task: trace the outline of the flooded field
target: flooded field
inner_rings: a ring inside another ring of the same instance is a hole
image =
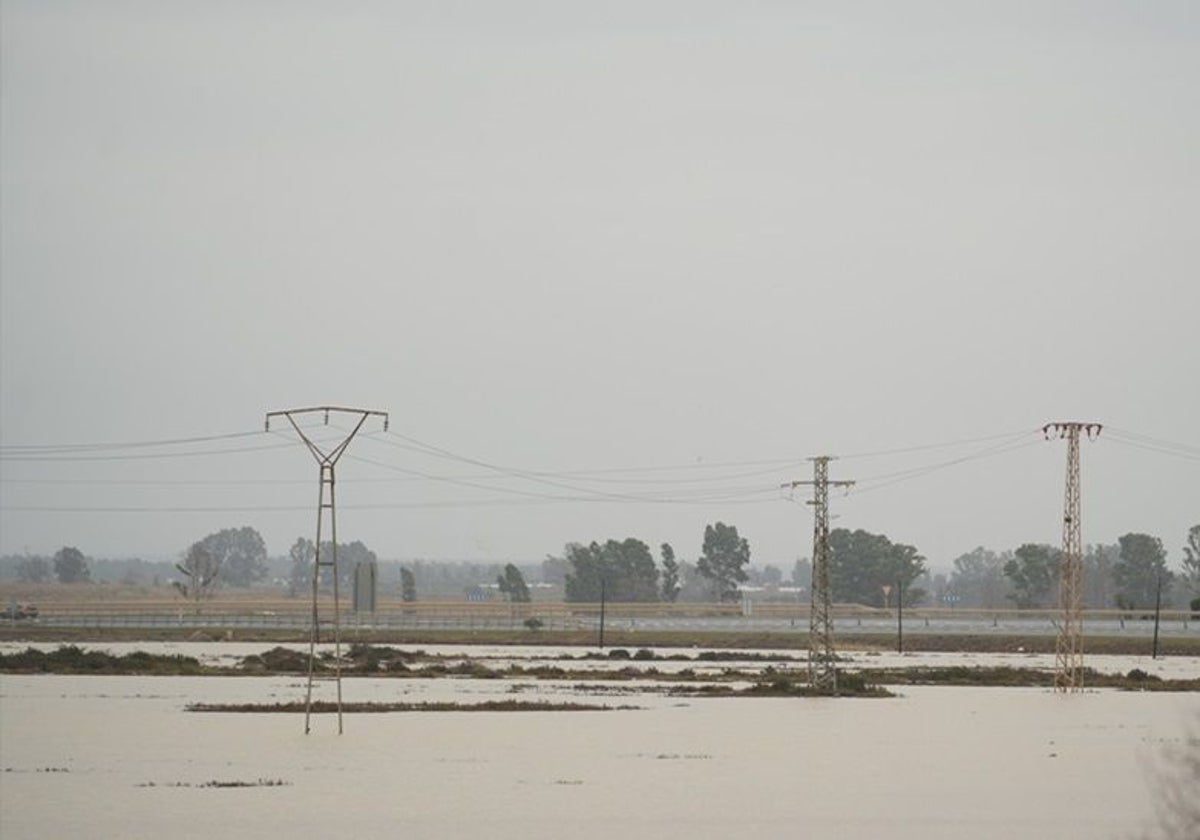
[[[647,682],[594,683],[519,680],[347,678],[343,685],[347,701],[538,699],[638,706],[636,710],[581,712],[423,712],[348,715],[340,738],[333,715],[318,717],[306,738],[301,714],[187,713],[187,703],[263,703],[303,699],[304,680],[292,677],[114,677],[0,675],[0,836],[7,838],[290,838],[320,835],[363,838],[698,838],[827,836],[843,838],[986,838],[1037,837],[1120,838],[1153,836],[1158,778],[1170,768],[1165,756],[1200,725],[1200,695],[1094,691],[1064,698],[1043,689],[904,687],[894,699],[704,698],[671,696]],[[225,659],[263,650],[263,646],[142,645],[129,646]],[[545,649],[476,649],[469,655],[519,660],[557,654]],[[1165,672],[1197,673],[1197,660],[1159,660]],[[977,664],[992,657],[941,654],[936,663]],[[1103,672],[1135,666],[1117,661],[1088,663]]]

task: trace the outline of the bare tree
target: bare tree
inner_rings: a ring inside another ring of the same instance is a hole
[[[185,581],[177,581],[173,584],[183,597],[193,600],[198,612],[202,598],[211,596],[221,568],[221,562],[201,543],[196,543],[189,548],[182,562],[176,564],[176,568],[184,577]]]

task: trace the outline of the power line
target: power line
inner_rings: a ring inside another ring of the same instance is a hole
[[[616,494],[593,491],[586,488],[573,488],[568,485],[555,485],[572,490],[572,495],[558,494],[486,484],[451,476],[431,474],[360,456],[346,455],[347,459],[419,477],[432,481],[497,493],[509,494],[521,497],[559,502],[628,502],[677,505],[715,503],[721,501],[731,501],[749,494],[763,495],[776,493],[776,488],[761,486],[730,488],[714,488],[704,491],[696,491],[718,496],[714,498],[685,498],[678,494],[667,496]]]
[[[578,478],[599,481],[621,481],[623,479],[593,478],[597,476],[605,476],[617,474],[638,474],[664,472],[692,471],[764,466],[773,465],[773,469],[761,471],[764,475],[805,463],[805,458],[784,458],[693,463],[669,465],[616,467],[566,470],[562,471],[522,470],[525,474],[551,478]],[[363,438],[378,440],[394,447],[443,459],[472,463],[471,459],[407,438],[421,445],[410,445],[394,440],[381,440],[378,434],[367,434]],[[707,479],[697,478],[688,480],[702,481]],[[392,432],[388,436],[397,437],[396,433]],[[720,480],[719,476],[710,480]]]
[[[204,450],[185,452],[174,452],[109,455],[23,454],[12,456],[0,453],[0,460],[11,462],[111,462],[153,460],[199,457],[228,454],[238,454],[288,448],[293,448],[298,445],[294,443],[268,444],[260,446]]]
[[[123,442],[44,444],[0,444],[0,450],[61,452],[74,451],[86,451],[112,449],[130,449],[221,441],[263,435],[261,430],[179,438]]]
[[[1200,448],[1192,447],[1188,445],[1170,442],[1144,436],[1125,433],[1106,427],[1106,435],[1100,440],[1114,443],[1118,445],[1192,461],[1200,460]]]
[[[310,482],[298,479],[227,479],[215,480],[197,479],[193,480],[179,479],[118,479],[15,478],[1,477],[0,484],[10,484],[76,486],[154,486],[177,487],[214,487],[264,485],[287,485],[310,484]],[[360,479],[356,482],[391,481],[388,479]]]
[[[859,485],[870,485],[854,491],[855,496],[875,491],[914,479],[923,477],[937,471],[968,462],[993,457],[1033,446],[1038,441],[1028,440],[1026,441],[1006,441],[972,454],[945,461],[888,474],[866,478],[859,481]]]
[[[0,511],[30,513],[104,513],[108,514],[123,513],[234,513],[310,511],[310,506],[289,505],[285,506],[258,505],[254,506],[51,506],[29,505],[0,505]]]
[[[291,505],[166,506],[62,505],[0,505],[0,512],[26,513],[164,514],[213,513],[272,513],[310,511],[311,505]],[[368,511],[475,508],[590,503],[616,503],[611,500],[546,495],[535,498],[518,497],[432,501],[339,504],[339,510]],[[762,498],[740,498],[696,500],[667,500],[657,503],[675,506],[739,506],[774,503],[776,489],[761,491]]]
[[[838,456],[838,460],[847,460],[865,458],[882,457],[924,451],[976,444],[1040,433],[1040,429],[1024,429],[1018,431],[967,439],[963,439],[883,450],[872,451]]]
[[[1182,451],[1200,455],[1200,446],[1176,442],[1117,428],[1106,426],[1106,437],[1110,435],[1137,440],[1144,443]]]
[[[177,458],[193,458],[213,455],[238,454],[292,448],[300,445],[297,441],[288,439],[273,430],[270,434],[286,441],[281,443],[242,447],[165,452],[108,454],[68,454],[75,452],[93,452],[126,448],[150,448],[167,445],[179,445],[253,436],[263,437],[264,431],[212,436],[204,438],[183,438],[164,441],[148,441],[130,444],[98,444],[94,445],[74,444],[61,450],[41,450],[19,451],[14,454],[0,453],[0,460],[12,462],[111,462],[157,460],[167,460]]]
[[[397,433],[367,433],[360,437],[416,454],[479,467],[487,473],[446,475],[358,456],[348,458],[399,474],[387,477],[351,477],[347,483],[433,482],[496,494],[502,498],[408,501],[346,507],[359,510],[448,508],[600,502],[689,506],[764,504],[779,499],[777,485],[750,481],[801,463],[795,458],[768,459],[657,466],[635,466],[551,472],[510,467],[463,455]],[[165,452],[136,451],[154,447],[184,447],[263,435],[261,431],[116,443],[28,444],[5,446],[0,457],[8,462],[109,462],[161,460],[259,452],[298,446],[296,440],[245,447],[224,447]],[[1033,445],[1036,441],[1023,439],[1028,433],[1024,431],[854,454],[850,458],[882,457],[984,443],[992,445],[953,458],[862,478],[853,494],[873,492],[964,463],[1001,456]],[[7,476],[0,479],[5,486],[30,485],[204,487],[301,484],[295,479],[224,479],[216,480],[85,478],[22,478]],[[290,506],[105,505],[0,505],[0,510],[15,512],[145,513],[266,512],[298,509]],[[1128,431],[1106,428],[1105,440],[1124,446],[1190,460],[1200,459],[1200,447]],[[515,480],[551,488],[546,490],[505,486]],[[595,484],[629,488],[618,493]],[[707,474],[684,476],[672,473],[699,472]],[[303,428],[316,428],[323,424],[305,424]],[[739,472],[711,473],[734,468]]]
[[[414,439],[392,432],[391,435],[404,441],[424,447],[433,454],[494,471],[500,474],[576,493],[618,501],[649,501],[644,497],[621,493],[614,493],[586,488],[548,478],[544,478],[532,472],[499,465],[457,454],[441,448],[419,442]],[[487,488],[497,490],[502,488]]]

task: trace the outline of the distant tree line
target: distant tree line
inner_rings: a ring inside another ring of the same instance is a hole
[[[1189,528],[1179,571],[1174,571],[1168,567],[1168,553],[1160,538],[1147,534],[1133,532],[1122,535],[1114,545],[1089,545],[1083,554],[1084,606],[1091,608],[1149,609],[1161,592],[1163,606],[1188,604],[1200,597],[1200,524]],[[1026,543],[1011,551],[997,552],[981,547],[955,558],[949,577],[935,582],[935,601],[951,606],[994,608],[1013,606],[1021,608],[1052,608],[1056,604],[1062,550],[1051,545]]]
[[[90,583],[92,579],[89,559],[78,548],[71,546],[64,546],[51,557],[32,555],[4,558],[4,563],[12,568],[15,580],[28,583],[44,583],[55,582],[65,584]]]
[[[416,561],[379,564],[393,570],[379,577],[383,587],[410,602],[421,592],[430,597],[505,598],[516,603],[534,599],[538,586],[572,601],[735,601],[749,586],[771,590],[790,583],[798,598],[804,598],[811,585],[811,562],[797,559],[787,582],[778,566],[750,567],[750,544],[734,526],[719,522],[705,526],[699,553],[692,562],[679,558],[670,543],[660,543],[657,553],[637,537],[567,544],[561,556],[549,556],[539,564]],[[893,605],[900,596],[906,605],[925,604],[968,608],[1054,608],[1062,553],[1054,546],[1030,542],[1000,553],[981,546],[954,559],[950,572],[930,575],[925,558],[916,548],[864,530],[836,529],[830,532],[830,570],[834,601],[875,606]],[[159,585],[169,583],[189,598],[203,598],[222,587],[285,586],[296,597],[310,590],[315,548],[310,539],[298,537],[285,557],[269,558],[263,537],[253,527],[245,526],[210,533],[188,546],[177,562],[95,559],[73,546],[64,546],[51,556],[26,554],[0,557],[0,579],[32,583],[88,584],[98,582]],[[1164,542],[1152,535],[1131,531],[1112,544],[1088,545],[1083,557],[1084,605],[1088,608],[1151,609],[1161,588],[1163,605],[1186,605],[1200,597],[1200,524],[1188,529],[1178,569],[1170,568]],[[337,545],[339,586],[349,594],[356,564],[379,562],[375,552],[359,541]],[[320,586],[331,587],[331,569],[323,569]],[[332,545],[322,546],[323,558],[331,555]]]
[[[740,536],[736,527],[719,522],[706,526],[700,554],[694,565],[678,561],[671,545],[663,542],[658,549],[662,565],[660,570],[649,545],[637,538],[613,539],[587,544],[567,543],[562,558],[548,558],[543,570],[555,577],[561,574],[565,600],[575,602],[595,602],[603,599],[620,602],[673,602],[685,593],[703,592],[706,600],[729,601],[739,598],[739,585],[749,579],[746,567],[750,561],[750,547],[747,540]]]

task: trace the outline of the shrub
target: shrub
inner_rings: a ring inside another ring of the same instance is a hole
[[[1131,681],[1140,682],[1161,681],[1161,678],[1138,668],[1134,668],[1126,674],[1126,678]]]

